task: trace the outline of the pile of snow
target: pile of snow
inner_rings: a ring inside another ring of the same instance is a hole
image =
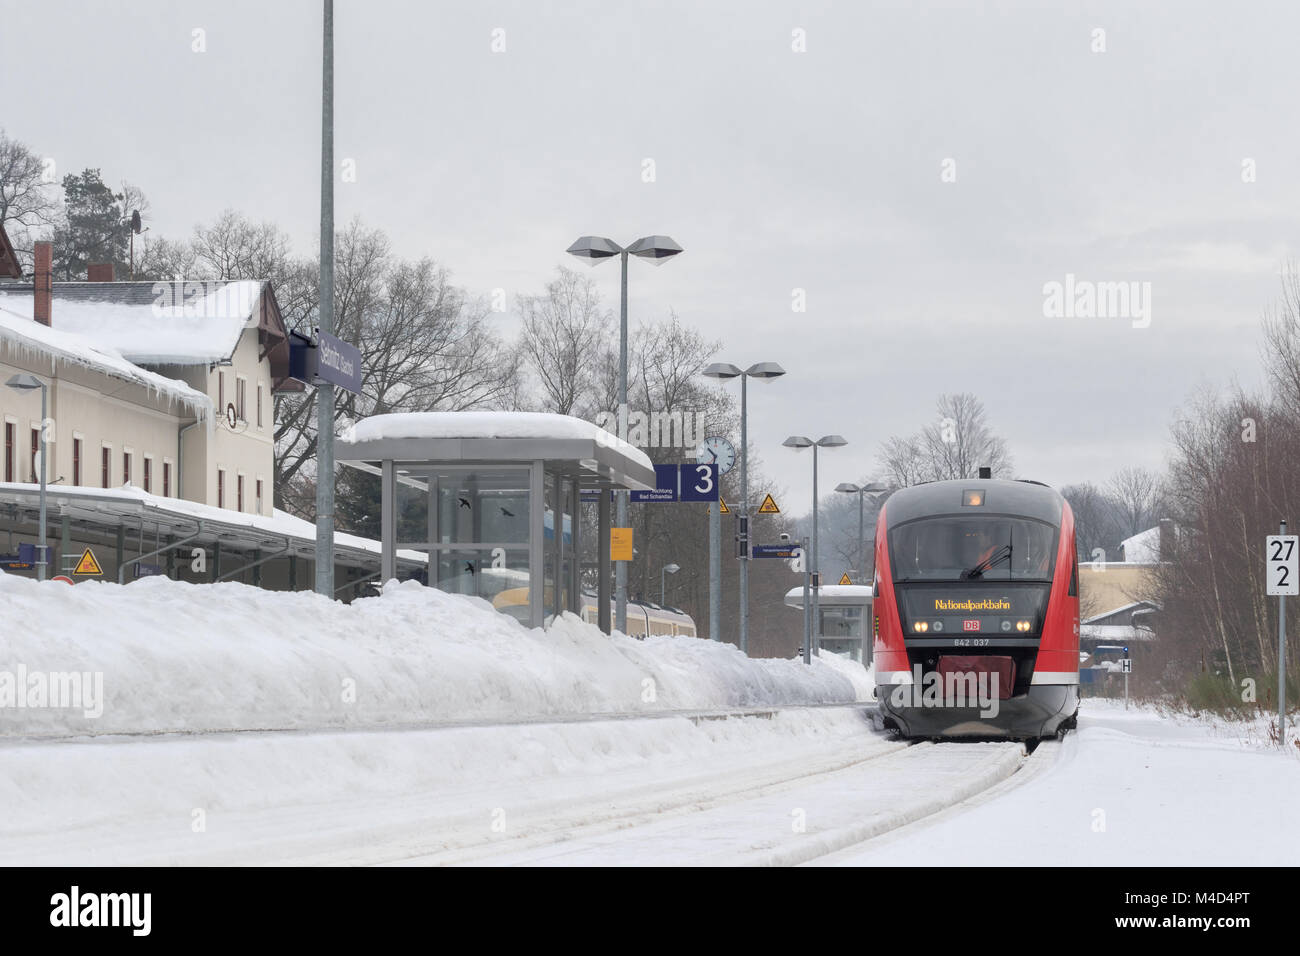
[[[567,614],[546,630],[525,628],[481,599],[452,595],[411,582],[387,584],[381,595],[345,605],[309,592],[272,592],[235,583],[194,585],[153,576],[124,586],[90,581],[73,586],[0,574],[0,614],[6,622],[5,658],[0,659],[0,737],[241,730],[378,728],[464,721],[525,720],[584,714],[629,714],[846,702],[870,699],[870,679],[858,664],[833,657],[813,662],[749,659],[732,646],[695,638],[661,636],[639,641],[617,633],[611,637]],[[78,672],[89,675],[87,689],[102,681],[102,699],[73,706],[21,706],[5,698],[20,672],[39,684],[48,675]]]

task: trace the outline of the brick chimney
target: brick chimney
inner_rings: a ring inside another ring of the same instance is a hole
[[[33,317],[36,322],[46,326],[52,326],[52,243],[48,241],[39,241],[34,244],[34,294]]]
[[[115,281],[114,270],[114,265],[111,263],[92,263],[88,265],[88,281],[93,282],[111,282]]]

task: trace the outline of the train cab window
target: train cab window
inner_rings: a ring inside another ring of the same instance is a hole
[[[1078,562],[1076,553],[1073,559],[1071,576],[1068,593],[1068,596],[1074,597],[1078,595]]]
[[[942,515],[909,522],[891,530],[888,535],[895,581],[947,581],[974,580],[993,581],[1050,579],[1053,570],[1057,529],[1048,524],[1031,519],[1000,516],[965,516]]]

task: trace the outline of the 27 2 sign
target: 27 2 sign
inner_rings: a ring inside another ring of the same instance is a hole
[[[1300,596],[1300,535],[1271,535],[1266,538],[1267,561],[1266,570],[1267,595],[1272,596]]]

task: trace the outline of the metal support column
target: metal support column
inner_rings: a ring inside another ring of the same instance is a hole
[[[611,566],[610,532],[611,528],[610,515],[610,491],[602,486],[599,490],[598,505],[598,536],[597,557],[598,579],[597,598],[599,627],[603,633],[610,634],[612,630],[610,564]]]
[[[531,627],[543,627],[545,614],[544,605],[545,570],[544,553],[544,515],[545,511],[544,460],[534,460],[529,465],[530,486],[529,499],[529,544],[530,610],[529,619]]]
[[[393,461],[385,459],[382,463],[381,490],[381,561],[380,578],[382,583],[392,580],[396,575],[396,495],[395,466]]]
[[[709,633],[711,641],[720,641],[721,594],[721,496],[719,502],[709,505]]]

